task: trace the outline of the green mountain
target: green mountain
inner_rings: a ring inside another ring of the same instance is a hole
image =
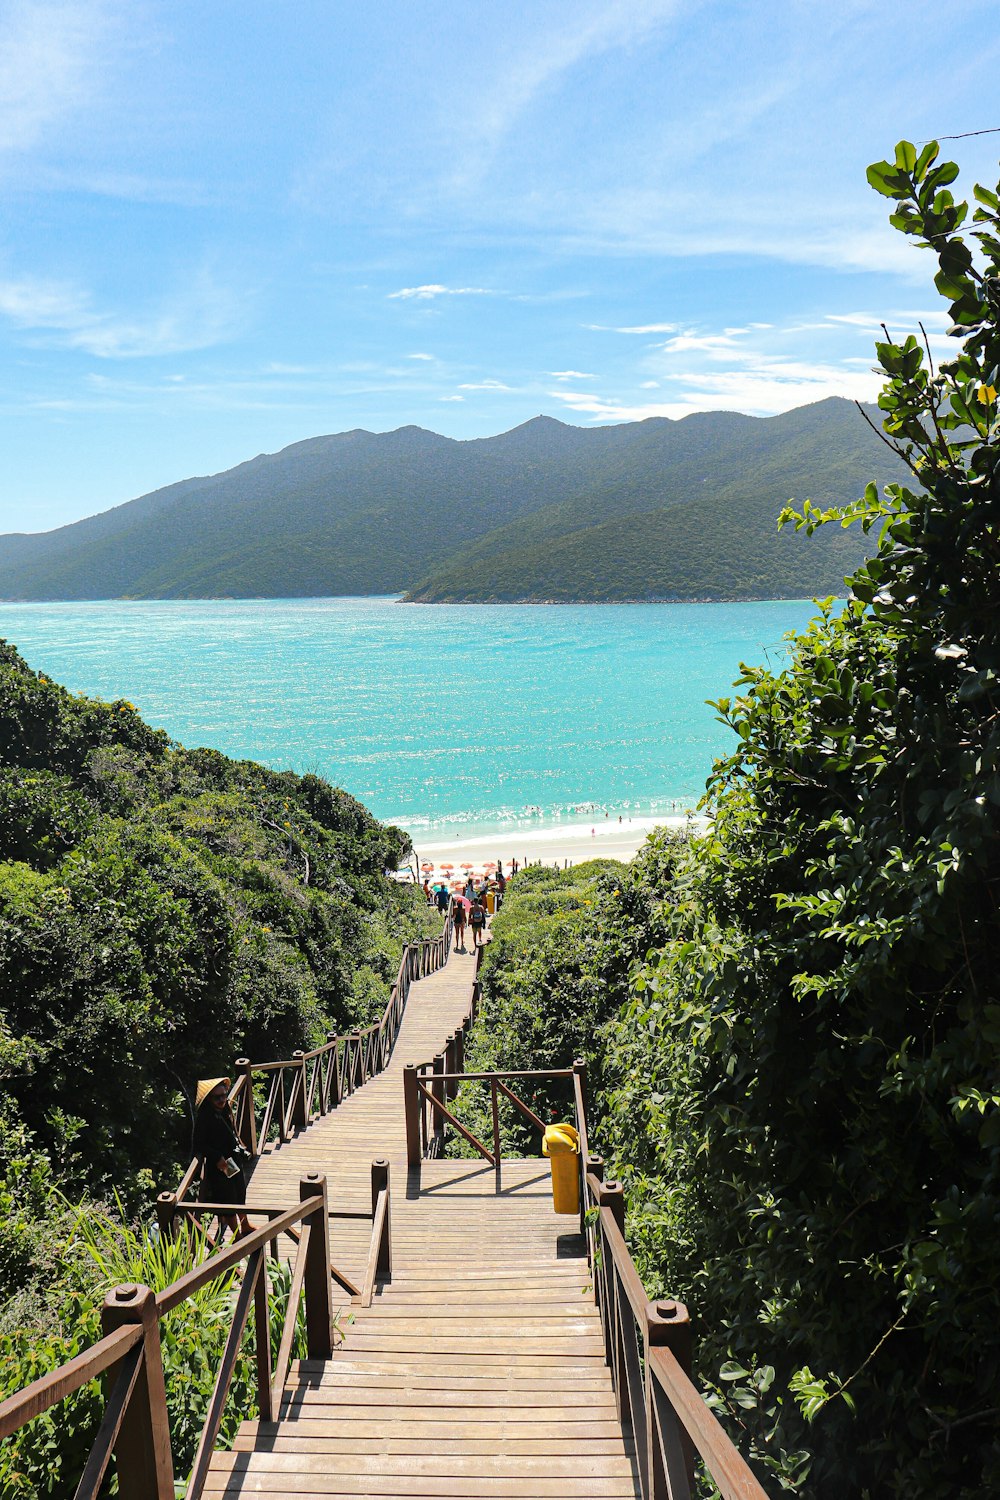
[[[458,442],[411,426],[380,435],[359,430],[311,439],[214,476],[188,479],[49,534],[0,536],[0,597],[8,599],[77,599],[113,597],[292,597],[403,592],[414,600],[699,598],[768,597],[835,591],[862,553],[854,535],[812,540],[774,533],[777,511],[790,496],[828,503],[853,498],[869,480],[897,477],[896,463],[850,402],[832,399],[764,420],[724,411],[585,430],[541,416],[497,437]]]

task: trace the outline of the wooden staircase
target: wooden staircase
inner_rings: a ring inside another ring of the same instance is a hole
[[[213,1454],[205,1494],[233,1496],[528,1497],[618,1497],[638,1494],[634,1454],[623,1438],[578,1221],[553,1214],[547,1162],[504,1160],[500,1173],[482,1162],[435,1160],[407,1169],[402,1067],[438,1051],[467,1014],[475,967],[473,955],[453,952],[445,968],[413,984],[389,1066],[294,1140],[266,1153],[255,1167],[249,1195],[253,1202],[294,1200],[305,1172],[325,1174],[331,1209],[360,1215],[331,1221],[331,1259],[356,1282],[362,1278],[370,1242],[371,1159],[388,1158],[392,1191],[392,1278],[367,1309],[343,1299],[339,1315],[342,1339],[332,1359],[293,1365],[278,1421],[244,1423],[233,1451]]]

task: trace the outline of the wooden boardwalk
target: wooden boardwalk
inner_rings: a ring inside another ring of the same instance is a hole
[[[214,1454],[205,1493],[214,1495],[436,1497],[521,1497],[532,1500],[638,1495],[632,1448],[623,1441],[577,1221],[553,1214],[546,1161],[504,1161],[500,1175],[484,1162],[439,1160],[407,1171],[402,1084],[403,1065],[433,1057],[467,1014],[476,965],[472,955],[453,952],[445,969],[413,985],[389,1067],[294,1140],[262,1157],[253,1173],[249,1201],[280,1204],[297,1199],[300,1176],[313,1170],[327,1175],[330,1210],[371,1212],[371,1159],[390,1160],[392,1279],[367,1310],[341,1302],[342,1342],[331,1360],[293,1365],[279,1422],[245,1422],[232,1452]],[[355,1282],[363,1277],[371,1233],[367,1221],[332,1219],[331,1259]]]

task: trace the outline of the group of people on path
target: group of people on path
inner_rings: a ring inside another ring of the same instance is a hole
[[[452,915],[455,946],[458,952],[467,952],[465,942],[467,929],[471,930],[474,949],[483,946],[488,926],[488,915],[484,897],[476,896],[471,900],[464,895],[455,898]]]
[[[474,949],[484,945],[488,929],[489,917],[502,905],[507,883],[502,866],[498,863],[496,876],[483,882],[478,890],[470,874],[463,890],[452,897],[444,883],[431,887],[428,878],[423,881],[423,890],[428,903],[436,905],[443,915],[447,913],[450,901],[454,901],[452,916],[456,951],[466,951],[466,934],[471,931]]]

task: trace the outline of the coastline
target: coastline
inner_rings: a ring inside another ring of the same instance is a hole
[[[486,860],[501,861],[507,874],[513,858],[520,863],[578,864],[594,858],[611,858],[627,862],[637,853],[652,830],[662,826],[678,829],[687,827],[690,819],[685,815],[639,816],[619,822],[617,818],[595,814],[591,819],[562,825],[552,824],[463,837],[459,835],[442,836],[439,829],[434,837],[415,838],[414,847],[418,864],[431,863],[436,867],[430,876],[432,883],[438,876],[438,866],[450,861],[459,872],[463,863],[472,864],[478,872]]]

